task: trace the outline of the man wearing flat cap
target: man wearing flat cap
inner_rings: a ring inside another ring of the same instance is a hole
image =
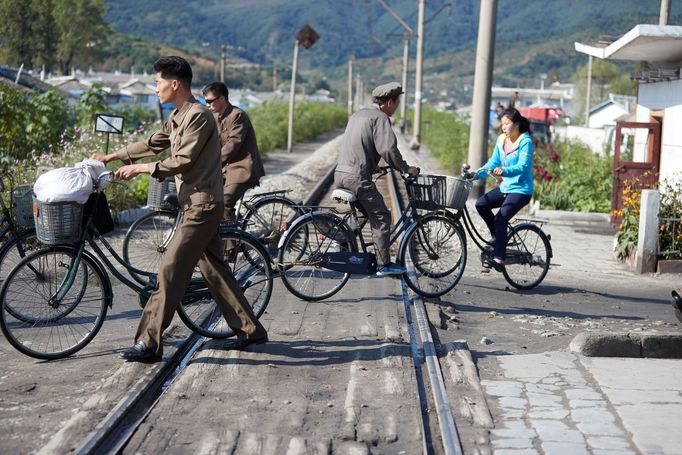
[[[352,115],[349,120],[339,148],[338,161],[335,173],[335,185],[353,191],[361,208],[365,211],[371,227],[374,247],[377,258],[377,276],[398,275],[406,272],[405,268],[390,261],[389,240],[391,216],[382,196],[372,179],[372,174],[382,158],[391,167],[401,172],[416,176],[420,170],[406,163],[397,147],[397,140],[391,125],[390,118],[398,108],[403,91],[401,85],[395,81],[376,87],[372,93],[374,100],[372,106],[361,109]]]

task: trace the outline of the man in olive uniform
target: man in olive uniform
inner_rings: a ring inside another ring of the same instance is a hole
[[[372,180],[372,174],[382,158],[393,168],[413,176],[418,175],[419,169],[406,163],[397,147],[397,139],[392,129],[390,118],[399,106],[402,87],[398,82],[392,82],[376,87],[373,91],[374,104],[353,114],[350,118],[339,148],[338,161],[335,173],[335,185],[355,192],[358,202],[366,212],[370,223],[377,261],[377,276],[401,274],[405,272],[405,268],[391,262],[389,251],[391,216],[381,194]]]
[[[116,178],[127,179],[146,173],[160,180],[170,176],[175,176],[179,200],[183,214],[182,221],[161,261],[156,286],[146,305],[135,336],[135,344],[121,353],[122,358],[129,361],[152,362],[162,358],[162,333],[169,325],[193,272],[194,267],[198,264],[211,293],[228,324],[239,335],[232,347],[241,348],[253,343],[267,342],[266,330],[255,317],[250,306],[228,266],[223,261],[222,242],[217,232],[223,215],[223,200],[219,134],[213,114],[204,106],[196,101],[191,93],[192,70],[188,62],[178,56],[160,58],[154,65],[157,94],[161,103],[172,103],[176,108],[161,129],[146,140],[132,144],[113,154],[92,156],[105,163],[118,159],[130,164],[123,166],[116,171]],[[135,159],[159,153],[170,147],[171,156],[161,161],[143,164],[131,164]]]
[[[217,115],[221,148],[221,160],[223,168],[223,175],[224,219],[227,221],[236,219],[235,206],[247,190],[257,185],[260,179],[265,173],[257,144],[255,131],[246,112],[232,105],[228,99],[228,90],[223,82],[213,82],[205,87],[202,91],[209,109]]]

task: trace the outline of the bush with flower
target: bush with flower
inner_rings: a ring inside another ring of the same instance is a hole
[[[546,209],[591,212],[608,212],[610,207],[611,191],[611,159],[607,156],[601,156],[592,152],[586,145],[574,141],[560,140],[546,147],[539,145],[535,150],[533,172],[535,183],[535,189],[534,198],[540,202],[540,206]]]

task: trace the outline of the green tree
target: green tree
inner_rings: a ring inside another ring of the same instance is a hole
[[[590,94],[590,106],[595,106],[608,98],[609,93],[613,93],[623,95],[636,95],[637,91],[637,85],[636,81],[630,79],[629,72],[624,70],[620,67],[613,63],[598,59],[594,59],[592,71],[592,86]],[[572,78],[576,89],[577,97],[581,104],[579,112],[585,112],[585,101],[587,89],[587,76],[588,70],[587,65],[579,68],[574,74]]]
[[[15,66],[23,64],[31,69],[33,65],[33,55],[31,43],[32,32],[31,21],[33,13],[29,5],[22,7],[18,6],[14,0],[0,0],[0,16],[4,18],[2,32],[0,35],[0,58],[9,64]]]
[[[108,30],[103,18],[106,10],[102,0],[54,0],[53,14],[59,38],[57,45],[57,56],[59,67],[62,73],[66,74],[75,63],[86,64],[91,63],[91,59],[96,53],[96,46],[104,41],[105,35]]]
[[[67,73],[73,64],[88,65],[98,53],[98,45],[103,43],[108,28],[104,20],[105,8],[103,0],[28,0],[19,4],[11,0],[0,0],[0,17],[4,17],[2,33],[0,35],[0,58],[15,67],[22,64],[31,69],[43,64],[49,70],[58,67],[62,73]]]

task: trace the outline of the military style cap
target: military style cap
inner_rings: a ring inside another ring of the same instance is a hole
[[[390,82],[379,86],[374,89],[371,95],[376,98],[392,98],[404,93],[401,85],[397,82]]]

